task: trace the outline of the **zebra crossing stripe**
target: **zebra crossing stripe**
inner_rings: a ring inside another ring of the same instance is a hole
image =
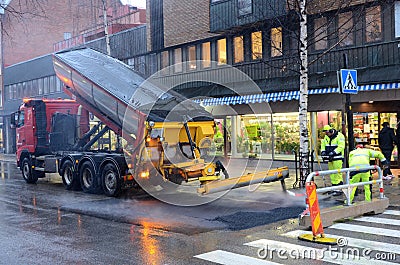
[[[393,230],[381,228],[377,228],[375,227],[373,228],[365,226],[349,224],[342,223],[338,223],[328,227],[330,228],[344,230],[348,231],[364,233],[369,234],[385,236],[392,237],[400,238],[400,231],[398,230]]]
[[[364,217],[356,218],[355,221],[369,222],[374,223],[389,225],[400,226],[400,220],[390,219],[385,218],[371,217],[365,216],[367,217]]]
[[[400,254],[400,245],[393,244],[374,241],[365,240],[361,239],[353,238],[345,236],[341,236],[329,234],[325,234],[325,236],[333,238],[342,238],[346,239],[347,243],[347,246],[351,247],[355,247],[374,250],[389,253],[393,253]],[[282,234],[288,237],[295,238],[304,233],[310,232],[308,231],[300,230],[297,230]]]
[[[265,239],[262,239],[251,242],[243,244],[260,249],[265,249],[267,259],[273,257],[278,257],[285,260],[296,257],[299,261],[299,263],[301,259],[307,259],[318,260],[332,263],[336,264],[357,265],[371,265],[371,259],[367,257],[360,256],[356,256],[350,253],[340,253],[332,251],[328,251],[328,247],[322,248],[314,248],[283,242],[272,240]],[[378,260],[373,260],[373,264],[391,265],[394,263]]]
[[[196,258],[200,259],[205,260],[219,264],[226,265],[278,265],[281,263],[277,263],[270,261],[264,260],[257,258],[247,256],[226,251],[220,250],[217,250],[213,251],[198,255],[194,256]]]
[[[400,216],[400,211],[392,210],[387,210],[382,213],[386,215],[391,215]]]

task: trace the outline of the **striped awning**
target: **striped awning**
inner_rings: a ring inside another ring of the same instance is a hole
[[[209,98],[198,100],[194,100],[198,103],[202,104],[203,106],[224,105],[251,104],[249,103],[275,102],[289,100],[299,100],[300,95],[299,91],[282,91],[280,92],[275,92],[263,94],[257,94],[240,96],[236,96],[215,98]],[[382,84],[364,85],[358,86],[358,91],[372,91],[394,89],[400,89],[400,83],[389,83],[387,84]],[[339,88],[322,88],[318,89],[312,89],[308,91],[308,94],[311,95],[326,94],[339,93]]]

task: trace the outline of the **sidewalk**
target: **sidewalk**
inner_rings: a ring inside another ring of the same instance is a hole
[[[15,162],[16,164],[16,155],[14,154],[6,154],[0,153],[0,161],[9,162]]]

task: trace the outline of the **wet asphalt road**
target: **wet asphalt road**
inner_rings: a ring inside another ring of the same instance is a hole
[[[233,191],[227,195],[209,204],[193,207],[180,207],[163,203],[138,190],[131,191],[118,198],[109,198],[102,195],[87,194],[77,191],[66,191],[59,177],[55,175],[42,179],[35,185],[27,185],[13,162],[1,162],[0,177],[0,264],[210,264],[193,258],[194,255],[212,250],[230,242],[236,243],[244,240],[243,233],[244,229],[265,225],[281,220],[291,226],[290,218],[295,218],[304,209],[303,200],[295,200],[283,194],[279,183],[264,184],[255,192],[249,192],[246,188]]]

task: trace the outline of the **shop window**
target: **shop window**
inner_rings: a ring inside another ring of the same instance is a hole
[[[217,52],[218,64],[226,64],[227,62],[227,55],[226,40],[224,37],[223,39],[219,39],[217,42]]]
[[[366,9],[366,33],[365,31],[366,37],[366,42],[370,42],[379,41],[382,39],[382,30],[381,11],[381,7],[379,6],[374,6]]]
[[[174,50],[174,68],[175,72],[182,72],[182,52],[181,48],[178,48]]]
[[[238,134],[236,147],[237,153],[242,154],[243,157],[261,157],[264,155],[271,155],[273,147],[272,144],[272,127],[271,114],[261,114],[256,116],[254,115],[245,115],[241,116],[240,123],[238,127],[241,131],[235,132]]]
[[[188,49],[188,59],[189,63],[188,64],[189,70],[195,70],[196,68],[196,46],[189,46]]]
[[[244,49],[243,40],[243,36],[236,36],[238,37],[234,37],[233,41],[234,51],[234,63],[239,63],[244,61]]]
[[[400,1],[395,1],[394,13],[395,17],[394,16],[395,24],[395,36],[396,38],[400,38]]]
[[[351,11],[343,13],[340,13],[338,19],[338,31],[339,45],[342,46],[346,46],[353,45],[354,43],[354,39],[353,35],[354,29],[353,31],[354,26],[353,21],[353,15]]]
[[[204,68],[207,68],[211,66],[211,47],[210,42],[207,42],[202,44],[202,64]]]
[[[260,31],[256,32],[254,32],[251,34],[252,52],[252,58],[253,60],[262,59],[262,32]]]
[[[327,19],[326,17],[322,17],[314,20],[314,46],[315,50],[320,50],[327,49],[327,43],[328,45],[327,38]]]
[[[297,112],[293,113],[279,113],[273,114],[273,120],[275,136],[275,145],[274,149],[276,154],[293,154],[293,150],[294,151],[298,152],[300,140],[299,137],[299,120],[298,116],[299,116]]]
[[[280,56],[283,54],[282,45],[282,27],[278,27],[276,28],[272,28],[271,31],[271,57],[275,57]]]

